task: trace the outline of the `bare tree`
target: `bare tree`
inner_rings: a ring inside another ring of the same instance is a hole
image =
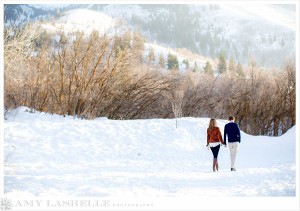
[[[257,134],[280,135],[296,124],[295,70],[295,61],[291,59],[287,61],[283,69],[273,69],[271,74],[257,65],[254,60],[250,60],[248,67],[243,69],[245,74],[243,77],[235,74],[224,74],[216,76],[199,72],[188,71],[184,73],[174,70],[164,71],[160,68],[143,62],[141,58],[143,47],[143,39],[138,32],[131,37],[129,31],[123,35],[109,36],[95,31],[90,34],[75,32],[67,34],[61,31],[54,40],[51,34],[45,34],[37,21],[20,27],[14,26],[4,27],[4,97],[5,111],[24,105],[36,110],[64,115],[72,115],[79,118],[92,118],[103,116],[113,119],[160,118],[175,118],[178,128],[178,118],[184,116],[226,118],[231,114],[235,115],[242,130],[251,134]]]

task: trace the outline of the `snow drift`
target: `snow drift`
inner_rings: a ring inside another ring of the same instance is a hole
[[[229,152],[228,148],[221,147],[219,155],[220,172],[212,172],[212,153],[205,147],[206,141],[206,130],[209,118],[179,118],[179,127],[175,128],[175,119],[121,120],[111,120],[104,118],[100,118],[93,120],[83,120],[37,112],[31,113],[29,108],[21,107],[9,113],[8,119],[4,121],[4,193],[9,197],[24,196],[34,196],[38,197],[51,196],[92,197],[117,197],[126,195],[130,197],[145,196],[153,197],[210,196],[222,197],[231,196],[296,196],[296,130],[294,126],[287,133],[279,137],[251,136],[242,132],[242,140],[237,157],[237,172],[231,172]],[[222,132],[227,120],[217,120]]]

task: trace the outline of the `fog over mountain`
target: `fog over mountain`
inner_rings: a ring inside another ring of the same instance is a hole
[[[232,5],[227,3],[218,5],[206,4],[188,5],[168,4],[143,4],[139,5],[121,4],[109,4],[111,5],[97,4],[49,5],[43,4],[21,5],[5,5],[5,21],[20,19],[24,21],[28,19],[42,19],[57,18],[65,16],[67,11],[70,17],[70,10],[81,8],[95,11],[105,14],[114,19],[122,19],[132,30],[140,30],[142,34],[146,37],[147,42],[170,48],[185,48],[194,53],[208,58],[215,59],[219,58],[220,52],[224,54],[228,61],[231,57],[234,61],[247,65],[250,58],[254,58],[259,65],[267,68],[274,67],[281,67],[287,58],[295,55],[296,31],[296,9],[295,5],[266,4]],[[85,18],[78,16],[78,20]]]

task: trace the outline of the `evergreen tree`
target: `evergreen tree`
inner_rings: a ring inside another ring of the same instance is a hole
[[[160,67],[165,68],[165,61],[162,51],[159,57],[159,63]]]
[[[239,61],[236,67],[236,71],[238,75],[238,76],[243,77],[245,77],[245,73],[244,73],[242,65],[240,63]]]
[[[235,74],[236,72],[234,59],[231,57],[230,56],[230,60],[228,66],[228,70],[229,74]]]
[[[167,62],[168,69],[177,69],[177,70],[179,69],[179,65],[177,55],[174,55],[169,52],[168,57],[168,64]]]
[[[210,75],[214,76],[213,75],[213,72],[212,67],[209,61],[208,62],[207,60],[206,65],[204,68],[204,73]]]
[[[197,62],[195,60],[193,72],[198,72],[199,70],[199,68]]]
[[[227,71],[227,67],[225,58],[223,53],[221,53],[219,57],[219,62],[217,68],[219,74],[225,73]]]
[[[183,64],[187,65],[186,66],[187,71],[190,67],[189,62],[189,60],[188,59],[184,59],[183,62]]]

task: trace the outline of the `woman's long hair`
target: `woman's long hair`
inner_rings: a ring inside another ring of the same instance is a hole
[[[211,130],[215,127],[217,127],[217,124],[216,119],[210,119],[209,126],[210,131]]]

